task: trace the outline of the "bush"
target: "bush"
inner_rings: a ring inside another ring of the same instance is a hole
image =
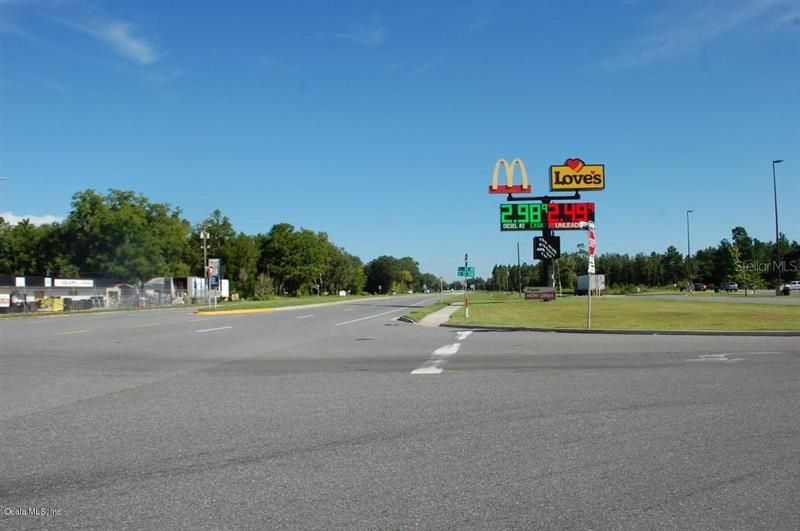
[[[254,288],[254,298],[257,300],[267,300],[273,296],[275,292],[272,278],[262,273],[257,278]]]

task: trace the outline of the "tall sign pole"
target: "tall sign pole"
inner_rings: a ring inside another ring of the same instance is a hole
[[[594,283],[595,265],[596,240],[595,227],[594,222],[587,222],[589,250],[588,279],[588,302],[587,325],[587,329],[591,329],[591,307],[592,291]]]
[[[518,268],[518,287],[520,298],[522,298],[521,272],[520,246],[519,242],[517,242],[517,246]]]
[[[468,273],[469,269],[468,262],[468,253],[465,253],[465,267],[464,265],[465,271],[465,284],[464,282],[465,290],[465,317],[469,319],[469,310],[468,291],[469,287],[468,282]]]

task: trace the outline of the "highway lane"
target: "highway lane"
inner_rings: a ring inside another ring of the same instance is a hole
[[[292,349],[291,359],[307,358],[315,349],[301,346],[337,336],[358,336],[358,331],[374,319],[391,320],[417,306],[433,300],[431,296],[405,296],[362,300],[333,305],[286,309],[268,313],[221,315],[196,314],[190,309],[80,314],[23,319],[0,320],[0,362],[4,369],[0,374],[4,400],[0,407],[0,418],[31,413],[67,402],[97,396],[227,362]]]
[[[0,505],[7,508],[35,506],[59,509],[61,514],[41,517],[1,516],[0,524],[20,528],[318,528],[610,528],[798,528],[798,434],[800,348],[794,338],[726,338],[679,336],[608,336],[431,329],[393,321],[415,297],[255,315],[213,317],[201,322],[186,312],[166,312],[157,326],[135,328],[153,322],[145,313],[112,319],[97,331],[82,319],[60,325],[33,338],[7,327],[0,330],[12,350],[1,351]],[[423,366],[441,369],[427,374],[411,374]],[[15,381],[36,392],[27,396]],[[64,332],[85,329],[90,332],[63,336]]]

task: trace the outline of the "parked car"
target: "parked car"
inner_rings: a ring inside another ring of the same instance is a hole
[[[735,282],[724,282],[720,284],[720,291],[733,292],[737,292],[738,290],[738,284]]]
[[[788,288],[791,290],[800,290],[800,280],[794,280],[785,283],[784,288]]]
[[[705,291],[708,289],[707,288],[706,284],[699,282],[695,282],[693,285],[693,290],[696,291]]]

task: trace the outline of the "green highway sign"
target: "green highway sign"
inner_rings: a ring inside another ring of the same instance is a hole
[[[475,268],[473,267],[459,267],[458,270],[458,276],[469,278],[474,278],[475,276]]]

